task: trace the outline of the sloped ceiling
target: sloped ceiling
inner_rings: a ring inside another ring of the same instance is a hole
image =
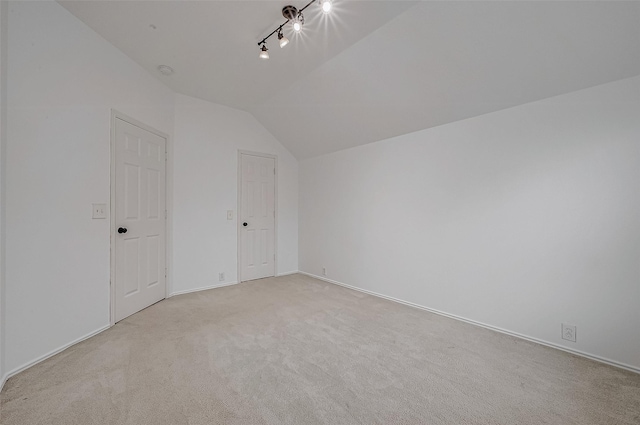
[[[120,2],[106,1],[60,2],[63,6],[178,92],[250,112],[299,159],[323,154],[475,116],[631,76],[640,75],[640,2],[446,1],[334,1],[335,10],[328,18],[310,8],[302,37],[295,38],[289,29],[290,45],[281,50],[275,42],[269,43],[271,60],[259,61],[257,42],[283,20],[279,10],[291,1]],[[160,64],[170,65],[177,71],[172,77],[159,76],[156,67]]]
[[[292,3],[300,7],[306,4],[305,0],[257,1],[232,0],[186,1],[181,0],[163,1],[146,0],[136,1],[102,0],[92,1],[58,1],[64,7],[90,27],[177,92],[243,110],[268,102],[270,98],[396,16],[417,3],[413,2],[363,1],[336,3],[336,13],[325,16],[315,4],[305,11],[306,21],[303,33],[295,34],[288,26],[283,33],[292,40],[287,47],[281,50],[274,35],[268,44],[272,58],[266,62],[258,58],[259,49],[257,43],[285,20],[281,12],[283,6]],[[176,73],[170,77],[162,76],[156,68],[160,63],[173,67]]]

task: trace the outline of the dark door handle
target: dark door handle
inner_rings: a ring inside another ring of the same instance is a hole
[[[243,226],[246,226],[244,227],[248,226],[248,223],[247,222],[243,222]]]
[[[120,227],[119,229],[118,227],[118,233],[123,234],[127,232],[127,228]]]

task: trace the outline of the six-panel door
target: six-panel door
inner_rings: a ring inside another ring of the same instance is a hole
[[[122,120],[116,118],[115,131],[116,138],[115,167],[115,220],[116,228],[113,233],[115,241],[115,318],[116,322],[166,297],[165,240],[166,242],[165,217],[165,155],[166,139]]]
[[[275,268],[275,159],[247,154],[241,154],[241,209],[240,213],[241,251],[241,280],[244,281],[274,276]]]

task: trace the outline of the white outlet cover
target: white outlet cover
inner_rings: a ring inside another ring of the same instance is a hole
[[[106,219],[107,215],[106,211],[107,209],[106,204],[92,204],[92,218],[95,219]]]
[[[563,322],[562,327],[562,336],[561,334],[562,339],[573,342],[576,342],[576,326],[574,325],[564,324]]]

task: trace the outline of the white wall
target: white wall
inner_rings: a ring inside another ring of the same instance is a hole
[[[173,293],[180,293],[221,284],[217,274],[225,272],[225,283],[237,282],[237,185],[238,149],[278,155],[278,254],[277,274],[297,271],[298,267],[298,177],[297,160],[260,124],[250,114],[223,106],[177,94],[175,108],[174,177],[174,224]],[[234,210],[234,220],[228,221],[226,217],[227,210]]]
[[[5,263],[4,259],[5,247],[5,207],[4,196],[5,192],[4,188],[5,178],[5,156],[6,126],[7,122],[6,111],[7,68],[8,2],[0,2],[0,391],[2,388],[6,377],[4,364],[5,356],[5,287]]]
[[[173,134],[173,93],[122,53],[54,2],[12,2],[9,7],[8,96],[8,118],[6,162],[6,371],[10,372],[109,324],[109,220],[91,220],[91,203],[109,203],[110,195],[110,109],[114,108],[168,134]]]
[[[328,278],[340,282],[617,362],[640,371],[640,267],[640,76],[300,162],[300,270],[319,276],[325,265]],[[578,343],[569,343],[560,339],[561,322],[577,325]]]

